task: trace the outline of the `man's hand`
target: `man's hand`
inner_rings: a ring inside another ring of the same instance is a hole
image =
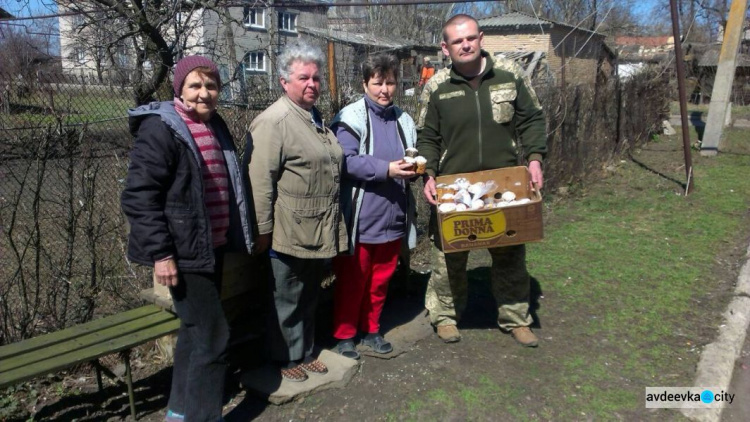
[[[177,286],[178,282],[178,272],[175,260],[172,258],[165,260],[154,262],[154,273],[156,281],[163,286],[172,287]]]
[[[255,243],[252,251],[253,255],[257,255],[262,253],[266,251],[270,247],[272,238],[272,233],[267,233],[258,236],[255,240]]]
[[[414,170],[416,165],[409,164],[402,159],[401,160],[393,161],[389,163],[389,167],[388,174],[389,178],[396,179],[408,179],[414,177],[416,174]]]
[[[437,201],[436,194],[437,196],[435,179],[430,176],[425,180],[423,192],[426,199],[429,203],[433,205],[437,205]]]
[[[528,166],[531,176],[531,181],[539,188],[537,189],[542,189],[543,185],[543,174],[540,161],[535,160],[530,162]],[[533,190],[533,183],[532,188]]]

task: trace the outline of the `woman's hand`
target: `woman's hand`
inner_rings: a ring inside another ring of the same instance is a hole
[[[272,233],[267,233],[258,236],[255,240],[252,251],[253,255],[257,255],[262,253],[266,251],[270,247],[272,238]]]
[[[398,179],[408,179],[413,177],[416,175],[415,171],[415,165],[407,163],[402,159],[401,160],[393,161],[389,163],[389,167],[388,174],[389,178]]]
[[[171,258],[165,260],[154,262],[154,273],[156,281],[163,286],[172,287],[177,286],[178,282],[178,272],[175,260]]]

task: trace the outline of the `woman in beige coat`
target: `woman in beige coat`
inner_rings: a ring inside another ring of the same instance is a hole
[[[269,251],[271,259],[273,303],[272,320],[269,326],[269,343],[271,359],[278,364],[282,377],[291,381],[306,381],[309,374],[325,374],[327,367],[313,356],[314,319],[319,286],[322,279],[324,262],[347,248],[346,235],[339,207],[339,191],[343,160],[343,152],[334,135],[323,123],[314,105],[319,96],[323,54],[319,49],[302,43],[287,46],[278,59],[278,70],[285,95],[258,116],[249,127],[253,141],[249,168],[259,233],[256,252]]]

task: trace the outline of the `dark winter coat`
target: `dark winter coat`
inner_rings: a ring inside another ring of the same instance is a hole
[[[121,197],[121,206],[130,224],[130,231],[127,256],[130,260],[143,265],[153,266],[154,262],[170,256],[174,257],[179,269],[198,272],[212,272],[215,263],[211,234],[210,217],[205,206],[200,154],[187,126],[177,113],[173,101],[157,102],[129,110],[130,131],[136,138],[131,153],[126,185]],[[225,122],[215,113],[209,122],[220,143],[226,163],[231,188],[230,205],[230,227],[227,233],[230,248],[250,252],[252,245],[251,216],[246,172],[241,171],[231,135]]]

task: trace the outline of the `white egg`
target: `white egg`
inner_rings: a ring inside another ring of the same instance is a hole
[[[438,210],[442,213],[450,212],[456,210],[456,204],[454,203],[442,203],[438,208]]]
[[[507,202],[513,201],[516,197],[516,195],[511,191],[507,191],[502,194],[502,200],[506,201]]]

